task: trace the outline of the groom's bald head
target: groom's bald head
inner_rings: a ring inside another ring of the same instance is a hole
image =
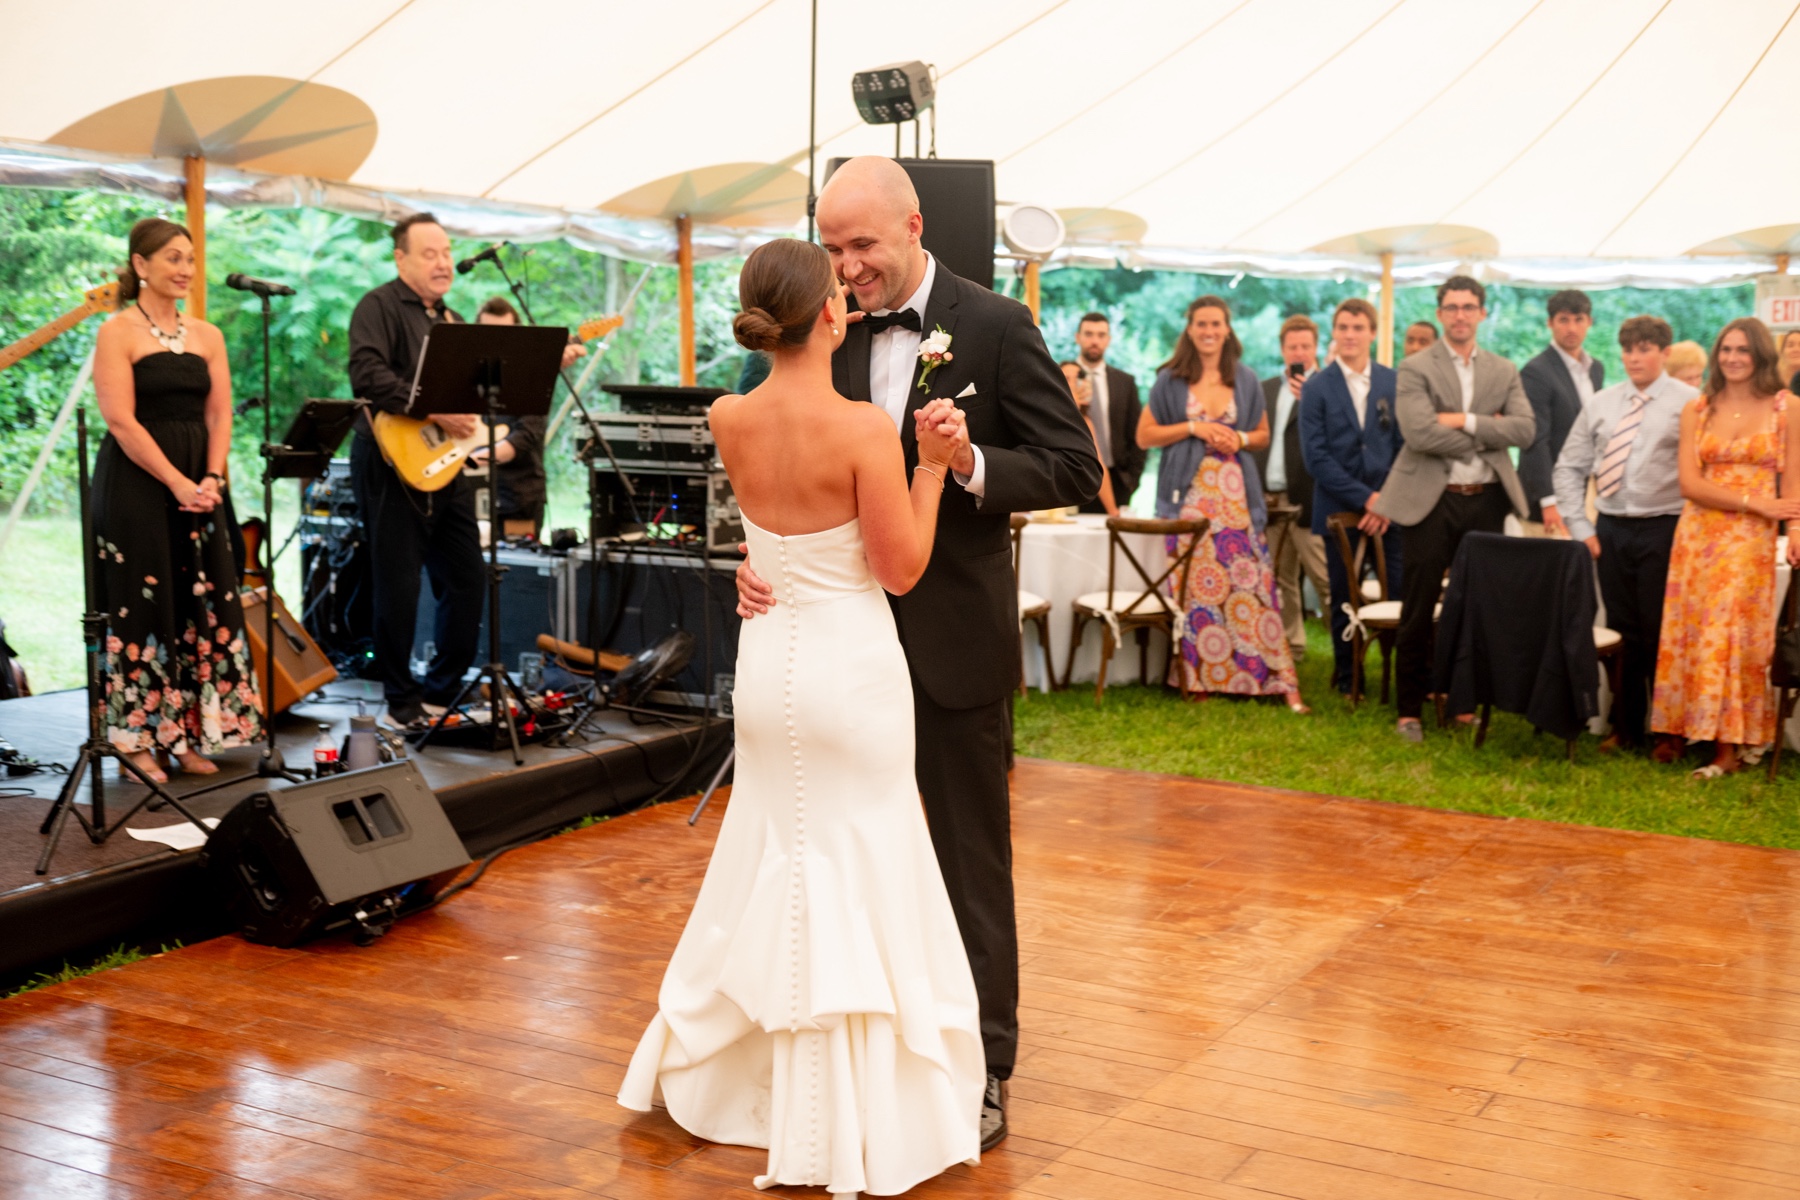
[[[909,298],[923,279],[925,257],[920,242],[922,224],[916,191],[906,171],[892,159],[872,156],[849,159],[835,171],[818,196],[816,215],[821,240],[843,282],[855,293],[860,307],[867,311],[894,308]]]

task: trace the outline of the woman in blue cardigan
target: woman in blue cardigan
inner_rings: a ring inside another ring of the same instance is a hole
[[[1242,362],[1242,346],[1230,326],[1230,312],[1224,300],[1208,294],[1188,306],[1183,331],[1168,362],[1161,366],[1136,434],[1140,447],[1162,447],[1155,512],[1159,518],[1208,519],[1209,527],[1196,548],[1186,594],[1175,598],[1184,610],[1176,628],[1180,670],[1189,691],[1201,699],[1212,693],[1283,696],[1292,711],[1306,713],[1282,622],[1265,529],[1267,515],[1261,482],[1250,452],[1268,446],[1270,435],[1262,391],[1254,371]],[[1171,555],[1184,548],[1171,539]]]

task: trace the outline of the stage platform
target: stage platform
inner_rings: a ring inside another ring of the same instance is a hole
[[[1013,780],[1023,981],[1021,1060],[1012,1087],[1012,1136],[998,1151],[914,1190],[914,1197],[1048,1197],[1066,1200],[1447,1200],[1697,1196],[1784,1200],[1800,1195],[1797,887],[1800,853],[1493,818],[1023,760]],[[505,854],[479,884],[362,950],[340,939],[282,952],[227,937],[0,1003],[0,1195],[237,1198],[752,1200],[762,1152],[703,1144],[659,1114],[629,1114],[612,1100],[707,862],[721,807],[689,829],[686,805],[671,803]]]
[[[123,831],[96,847],[70,819],[46,877],[33,872],[44,843],[38,828],[62,784],[61,774],[42,773],[18,779],[0,778],[0,787],[27,787],[31,795],[0,798],[0,981],[127,943],[161,944],[210,937],[226,930],[192,852],[179,853],[157,842],[137,840]],[[697,719],[682,715],[639,724],[626,714],[606,713],[590,723],[587,736],[569,747],[527,746],[524,766],[515,768],[508,753],[433,745],[412,754],[472,856],[571,824],[589,814],[607,815],[630,809],[655,795],[702,787],[729,747],[730,723],[716,720],[702,730]],[[39,761],[71,763],[86,733],[83,692],[68,691],[0,703],[0,735]],[[287,761],[309,767],[319,725],[327,725],[340,745],[359,697],[380,712],[379,686],[355,679],[329,685],[322,698],[280,716],[279,741]],[[238,775],[239,781],[194,799],[189,806],[201,818],[223,816],[241,799],[267,786],[253,776],[261,744],[221,754],[222,779]],[[145,794],[137,783],[115,783],[109,766],[105,802],[113,821]],[[138,813],[132,829],[187,824],[171,810]],[[167,786],[177,796],[215,781],[175,774]]]

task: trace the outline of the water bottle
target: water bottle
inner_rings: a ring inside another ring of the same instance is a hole
[[[356,771],[376,766],[380,763],[376,729],[376,718],[364,712],[362,702],[358,701],[358,713],[350,718],[350,733],[347,739],[343,765],[347,771]]]
[[[340,769],[338,748],[330,735],[329,725],[320,724],[313,751],[314,769],[315,776],[323,776],[337,773]]]

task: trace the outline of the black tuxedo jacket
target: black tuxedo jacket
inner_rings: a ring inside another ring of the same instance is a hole
[[[891,598],[902,643],[914,678],[934,703],[950,710],[974,708],[1000,700],[1018,684],[1021,661],[1009,521],[1012,512],[1080,504],[1098,493],[1102,470],[1090,435],[1060,371],[1025,306],[955,276],[939,260],[922,323],[926,335],[939,327],[952,336],[951,359],[936,369],[922,391],[916,362],[901,437],[909,474],[919,458],[911,414],[934,398],[951,397],[965,413],[971,440],[985,459],[984,499],[979,503],[950,477],[941,502],[933,554],[924,575],[907,595]],[[850,324],[832,363],[834,388],[854,401],[870,401],[871,334],[860,322]]]
[[[1555,463],[1582,407],[1578,391],[1557,348],[1553,345],[1526,363],[1520,372],[1521,382],[1532,408],[1536,424],[1533,442],[1520,452],[1517,469],[1529,508],[1528,520],[1542,521],[1541,499],[1554,494],[1552,474]],[[1596,392],[1603,387],[1604,369],[1597,360],[1590,365],[1590,380]]]
[[[1300,508],[1295,527],[1304,530],[1311,530],[1315,483],[1305,464],[1300,432],[1299,401],[1288,392],[1286,379],[1285,375],[1261,381],[1271,433],[1275,427],[1277,408],[1285,392],[1291,407],[1283,434],[1287,483],[1286,494],[1290,504],[1297,504]],[[1268,478],[1269,447],[1251,452],[1265,485]]]

